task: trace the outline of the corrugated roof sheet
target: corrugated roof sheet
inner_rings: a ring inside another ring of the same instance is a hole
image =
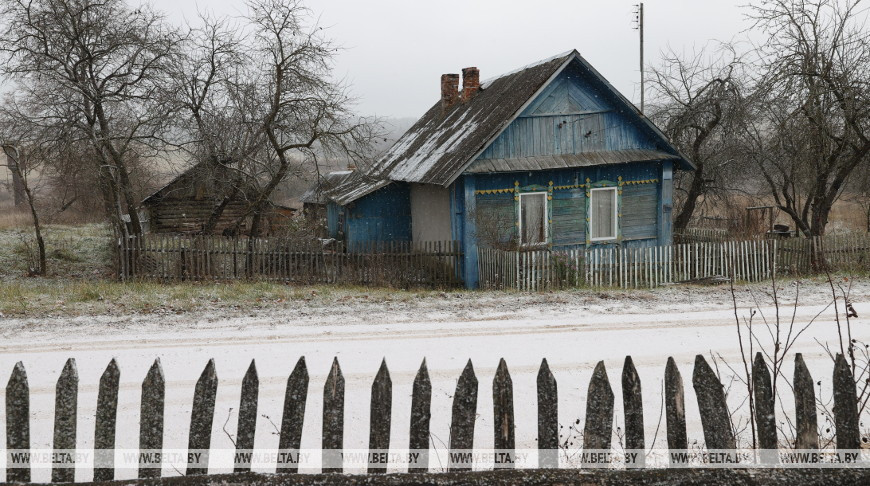
[[[479,91],[467,101],[458,103],[444,111],[440,100],[410,128],[372,168],[371,174],[380,178],[401,181],[447,185],[453,178],[494,136],[498,134],[520,109],[572,55],[571,51],[487,81]]]
[[[373,177],[360,171],[355,171],[348,177],[344,178],[337,184],[333,187],[323,191],[323,196],[343,206],[357,199],[388,185],[393,181]]]
[[[589,152],[576,154],[550,155],[505,159],[490,159],[476,160],[465,171],[472,173],[507,172],[530,170],[539,170],[582,167],[598,165],[604,165],[677,159],[676,155],[654,150],[631,149],[627,150]]]
[[[350,170],[336,171],[330,172],[321,177],[320,181],[306,191],[300,198],[301,203],[325,204],[327,200],[325,193],[331,189],[335,188],[347,179],[351,177],[354,171]]]

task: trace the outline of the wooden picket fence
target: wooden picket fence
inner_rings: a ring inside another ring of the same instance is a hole
[[[810,238],[760,239],[737,241],[712,241],[640,248],[609,247],[585,249],[557,250],[504,251],[487,248],[480,248],[478,260],[481,287],[488,289],[512,289],[532,291],[584,287],[635,288],[651,288],[667,284],[718,279],[725,281],[733,276],[737,281],[758,282],[779,275],[803,276],[829,272],[862,273],[870,272],[870,235],[854,234]]]
[[[566,250],[542,250],[511,252],[485,248],[479,250],[480,287],[491,289],[514,289],[530,291],[583,287],[651,288],[670,283],[693,281],[732,275],[738,280],[754,282],[770,278],[775,270],[774,260],[777,242],[773,240],[752,240],[739,242],[701,243],[635,248],[614,247]]]
[[[392,402],[393,387],[386,361],[382,362],[371,388],[368,474],[387,472],[385,464],[373,459],[373,454],[405,447],[421,453],[412,465],[415,472],[430,470],[430,429],[431,409],[432,386],[424,359],[413,383],[408,443],[391,444]],[[692,379],[703,430],[707,450],[736,450],[736,438],[722,382],[701,354],[696,356]],[[139,478],[160,478],[162,455],[141,455],[142,450],[163,450],[166,381],[159,360],[154,361],[142,384],[138,469]],[[561,447],[557,383],[544,358],[537,377],[537,429],[538,466],[542,468],[589,466],[589,457],[580,453],[581,465],[566,460],[577,453]],[[63,457],[77,448],[77,414],[79,379],[74,359],[68,360],[57,382],[51,482],[74,482],[75,471]],[[94,456],[94,481],[107,481],[116,478],[115,449],[120,368],[113,358],[100,379],[95,421]],[[468,472],[474,466],[465,451],[474,451],[474,432],[478,409],[478,382],[470,359],[458,379],[453,399],[447,470]],[[279,434],[279,453],[275,466],[277,473],[299,473],[299,463],[285,459],[300,451],[303,423],[314,417],[306,417],[309,377],[304,356],[297,363],[288,379]],[[205,460],[188,453],[186,475],[208,474],[218,380],[215,361],[210,359],[195,386],[189,433],[188,451],[206,451]],[[322,425],[322,472],[343,473],[345,382],[337,357],[333,362],[323,390]],[[614,396],[603,360],[596,365],[588,389],[581,451],[611,451],[614,419]],[[837,451],[854,451],[861,448],[857,392],[853,374],[843,355],[836,355],[833,374],[833,413]],[[643,468],[651,451],[646,438],[640,378],[629,355],[621,369],[624,422],[623,450],[637,452],[631,463],[626,453],[625,468]],[[760,351],[753,362],[754,412],[761,462],[778,462],[776,452],[787,438],[780,436],[769,368]],[[500,360],[492,386],[495,468],[511,468],[516,449],[513,387],[506,361]],[[668,459],[671,466],[686,467],[687,438],[683,380],[673,358],[666,360],[662,401],[666,420]],[[16,363],[6,389],[7,458],[14,451],[30,450],[30,392],[25,368],[22,362]],[[800,354],[795,355],[793,391],[796,405],[794,449],[820,449],[814,382]],[[250,472],[258,412],[258,376],[254,360],[242,380],[233,469],[237,473]],[[30,455],[17,458],[18,467],[6,467],[6,482],[31,482]]]
[[[414,242],[371,242],[359,243],[349,250],[341,242],[299,241],[276,238],[230,238],[208,235],[189,236],[154,234],[147,234],[119,240],[119,273],[122,280],[143,279],[166,281],[192,280],[196,281],[253,279],[310,284],[372,284],[398,287],[419,286],[449,287],[460,284],[457,271],[462,255],[460,244],[452,241]]]

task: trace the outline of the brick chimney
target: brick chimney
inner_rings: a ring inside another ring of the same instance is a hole
[[[462,98],[463,102],[471,98],[480,88],[479,69],[476,67],[468,67],[463,69],[462,70],[463,81]]]
[[[453,105],[459,100],[460,94],[458,89],[459,85],[459,74],[442,74],[441,79],[441,98],[442,110],[446,110]]]

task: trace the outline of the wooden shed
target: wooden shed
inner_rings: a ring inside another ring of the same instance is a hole
[[[141,204],[142,211],[146,216],[151,232],[160,233],[178,233],[182,234],[201,233],[212,216],[220,207],[220,214],[211,234],[235,235],[236,225],[240,218],[244,218],[238,229],[238,234],[247,234],[251,221],[251,216],[245,216],[250,208],[250,201],[254,200],[255,192],[251,190],[251,182],[238,177],[237,172],[222,165],[202,162],[195,165],[143,200]],[[284,220],[292,218],[295,209],[270,203],[265,219],[264,232],[270,232]]]

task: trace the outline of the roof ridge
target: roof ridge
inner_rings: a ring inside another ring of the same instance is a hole
[[[512,75],[537,66],[559,59],[566,57],[576,52],[576,49],[570,49],[570,50],[533,62],[512,70],[481,81],[481,89],[485,89],[486,85],[491,83],[501,78]]]

